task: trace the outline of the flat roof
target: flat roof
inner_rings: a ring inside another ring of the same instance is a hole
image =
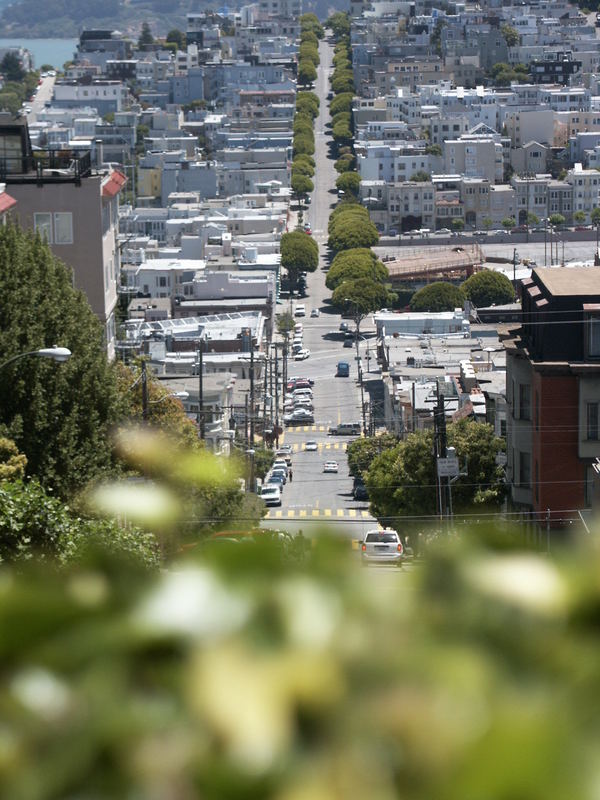
[[[600,270],[596,267],[577,267],[575,268],[537,268],[533,271],[538,277],[540,281],[553,296],[589,296],[600,295]]]

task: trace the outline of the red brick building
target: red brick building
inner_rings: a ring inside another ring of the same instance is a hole
[[[543,520],[549,508],[554,525],[578,517],[578,511],[591,506],[593,462],[600,454],[600,268],[539,268],[522,285],[523,315],[521,328],[511,330],[505,343],[507,358],[507,475],[514,505],[537,513]]]

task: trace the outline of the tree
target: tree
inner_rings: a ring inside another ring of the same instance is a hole
[[[282,234],[280,245],[281,257],[281,266],[287,271],[291,286],[295,289],[301,272],[315,272],[318,265],[318,247],[313,238],[301,231]]]
[[[123,416],[124,406],[117,389],[115,368],[106,360],[102,327],[81,292],[73,288],[71,273],[40,239],[9,225],[0,229],[0,284],[2,288],[2,313],[0,317],[0,350],[5,360],[18,354],[56,345],[68,347],[74,355],[64,364],[49,363],[47,359],[25,358],[3,369],[0,382],[0,427],[27,458],[27,473],[62,494],[71,492],[112,467],[109,430]]]
[[[19,82],[23,80],[26,74],[22,67],[19,57],[14,52],[8,51],[0,63],[0,71],[4,76],[6,81],[10,81]]]
[[[489,270],[482,270],[468,278],[461,286],[464,295],[479,309],[493,305],[501,305],[513,302],[514,298],[514,289],[509,279],[502,273]]]
[[[27,462],[26,456],[19,452],[18,448],[12,440],[0,436],[0,482],[7,481],[21,480],[25,477],[25,473]]]
[[[359,331],[361,321],[369,314],[393,303],[396,296],[387,289],[384,285],[369,278],[361,278],[353,280],[349,280],[339,284],[332,294],[332,304],[341,310],[344,315],[351,316],[355,320],[357,335]]]
[[[433,450],[433,431],[427,430],[414,432],[393,448],[383,452],[373,460],[368,470],[366,482],[371,503],[371,513],[383,520],[409,515],[434,514],[436,509],[436,480]],[[504,448],[504,441],[494,435],[492,426],[468,419],[447,426],[448,444],[455,447],[461,468],[466,468],[466,475],[461,477],[451,486],[454,510],[466,510],[486,504],[497,505],[503,496],[505,488],[503,469],[496,464],[496,457]]]
[[[281,313],[283,314],[278,314],[276,318],[276,324],[277,330],[280,335],[285,336],[289,335],[294,328],[296,321],[292,315],[287,312]]]
[[[317,74],[316,68],[311,60],[305,59],[298,63],[298,81],[300,85],[306,86],[311,84],[316,80]]]
[[[550,216],[548,220],[551,226],[556,227],[560,227],[564,225],[566,221],[565,217],[562,214],[556,213]]]
[[[516,226],[516,222],[514,217],[508,217],[503,219],[501,224],[506,230],[510,230]]]
[[[315,151],[314,137],[311,137],[306,134],[299,134],[294,136],[293,145],[294,157],[303,154],[312,155]]]
[[[312,92],[308,91],[302,91],[297,93],[296,100],[296,112],[306,114],[314,119],[318,116],[320,103],[318,96]]]
[[[25,484],[19,481],[0,482],[0,562],[4,563],[32,561],[32,559],[67,564],[84,560],[86,553],[100,547],[148,569],[158,569],[159,557],[157,543],[153,535],[132,527],[122,525],[115,521],[87,519],[71,513],[70,508],[57,498],[50,495],[35,480]]]
[[[520,39],[518,31],[515,28],[508,24],[503,24],[500,28],[501,33],[506,42],[508,47],[516,47],[519,45]]]
[[[453,218],[451,224],[452,230],[456,232],[461,232],[464,228],[464,220],[460,218]]]
[[[534,213],[532,212],[528,212],[527,215],[527,225],[529,226],[533,226],[538,225],[540,221],[538,216]]]
[[[359,174],[351,170],[340,175],[336,180],[335,184],[337,189],[353,195],[358,196],[360,190],[361,178]]]
[[[597,207],[591,210],[591,221],[595,226],[600,225],[600,208]]]
[[[298,50],[298,57],[299,61],[308,61],[312,62],[316,69],[320,61],[317,46],[312,44],[311,42],[302,42]]]
[[[423,170],[419,170],[410,177],[410,181],[417,182],[428,182],[431,178],[430,174]]]
[[[332,129],[332,136],[338,145],[351,142],[353,138],[351,129],[348,123],[344,122],[338,122]]]
[[[356,439],[350,442],[347,448],[348,470],[350,475],[364,480],[367,473],[374,459],[384,451],[395,447],[399,441],[397,436],[392,433],[385,433],[378,436],[374,436]]]
[[[427,145],[425,149],[425,153],[436,156],[442,156],[442,149],[440,145],[436,144],[430,144],[432,145]]]
[[[142,25],[141,32],[138,41],[138,47],[143,50],[154,43],[154,38],[151,31],[149,23],[145,20]]]
[[[368,278],[382,284],[389,279],[388,270],[372,251],[366,248],[358,248],[342,251],[336,255],[326,277],[326,287],[332,291],[343,282],[360,278]]]
[[[179,50],[184,50],[186,46],[186,36],[180,29],[174,28],[168,32],[165,38],[166,42],[171,42],[176,44]]]
[[[346,216],[338,221],[334,226],[329,236],[329,246],[335,251],[366,247],[371,247],[377,244],[379,237],[377,230],[372,222],[368,219],[364,219]]]
[[[352,71],[348,70],[345,70],[338,73],[334,72],[331,82],[331,87],[334,94],[339,94],[351,92],[354,93],[354,80]]]
[[[489,217],[487,216],[482,220],[482,224],[485,230],[489,230],[493,224],[493,220]]]
[[[318,17],[313,13],[306,13],[301,15],[299,19],[302,32],[307,31],[313,31],[320,40],[324,37],[324,32],[323,27],[319,21]]]
[[[332,117],[339,113],[350,113],[352,109],[353,96],[352,92],[340,93],[332,99],[330,105],[330,113]]]
[[[573,220],[578,224],[582,224],[585,222],[586,218],[586,213],[583,211],[576,211],[573,215]]]
[[[332,128],[341,123],[351,128],[351,122],[352,116],[350,112],[339,112],[332,116],[331,123]]]
[[[291,188],[297,196],[310,194],[314,188],[313,182],[309,176],[293,170],[291,178]]]
[[[292,178],[296,174],[302,175],[306,176],[310,178],[314,175],[315,169],[310,163],[303,160],[295,160],[292,163]]]
[[[350,32],[350,26],[349,15],[345,12],[336,12],[330,16],[325,25],[332,30],[334,37],[339,38],[343,36],[348,36]]]
[[[416,292],[411,299],[410,304],[411,311],[420,312],[437,312],[452,311],[456,308],[462,308],[464,300],[464,296],[462,290],[458,287],[450,283],[442,281],[438,281],[427,285]]]
[[[338,158],[334,164],[336,171],[341,174],[353,170],[355,167],[355,159],[353,155],[344,155]]]

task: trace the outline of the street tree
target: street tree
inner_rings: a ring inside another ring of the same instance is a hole
[[[352,132],[349,123],[343,122],[338,122],[332,129],[332,136],[338,146],[344,144],[350,143],[353,138]]]
[[[313,62],[308,59],[304,59],[298,63],[298,81],[300,85],[307,86],[313,83],[317,77],[317,71]]]
[[[334,37],[339,38],[343,36],[348,36],[350,32],[350,22],[348,13],[339,11],[332,14],[327,20],[326,25],[328,27],[332,30]]]
[[[508,24],[504,24],[500,26],[500,31],[505,41],[507,46],[511,48],[519,46],[520,39],[518,31],[512,26]]]
[[[513,287],[509,279],[502,273],[489,270],[483,270],[471,276],[461,284],[461,288],[466,298],[470,300],[477,308],[484,308],[493,305],[501,305],[513,302],[515,296]]]
[[[559,213],[555,213],[550,216],[548,220],[551,226],[559,228],[565,224],[566,220],[563,215]]]
[[[502,225],[506,230],[510,230],[516,226],[516,222],[514,217],[507,217],[502,220]]]
[[[299,160],[295,159],[292,163],[292,178],[296,174],[304,175],[310,178],[315,174],[315,168],[308,162],[303,160]]]
[[[349,443],[347,448],[348,470],[350,475],[364,480],[367,473],[374,459],[386,450],[393,448],[398,444],[399,440],[395,434],[391,433],[385,433],[381,435],[355,439]]]
[[[341,112],[351,113],[353,97],[353,92],[340,93],[332,99],[330,105],[330,113],[332,117]]]
[[[338,158],[334,164],[336,171],[341,174],[349,171],[354,169],[356,164],[355,157],[351,153],[342,155]]]
[[[438,281],[427,285],[415,293],[410,301],[410,305],[411,311],[420,312],[437,312],[452,311],[458,307],[462,307],[464,302],[464,294],[460,288],[448,282]]]
[[[597,207],[591,210],[591,222],[596,226],[600,225],[600,207]]]
[[[366,483],[371,503],[371,512],[382,521],[408,515],[427,515],[436,513],[436,474],[433,452],[433,430],[423,430],[412,433],[393,448],[385,450],[373,460],[367,472]],[[497,456],[504,448],[503,440],[495,436],[492,426],[467,419],[447,426],[448,445],[455,447],[460,467],[467,473],[455,482],[452,487],[453,507],[458,511],[487,507],[496,508],[504,495],[505,485],[503,470],[496,462]]]
[[[337,220],[330,232],[328,243],[330,247],[337,252],[344,250],[356,248],[371,247],[377,244],[379,237],[377,230],[372,222],[368,219],[363,219],[349,215],[345,215]],[[345,207],[351,208],[353,204],[349,204]]]
[[[294,136],[293,143],[294,158],[295,156],[302,154],[312,155],[315,151],[314,137],[311,137],[305,134],[301,134]]]
[[[83,486],[90,480],[113,469],[109,431],[123,416],[124,406],[117,388],[115,368],[107,361],[102,327],[90,308],[84,295],[73,287],[72,274],[40,239],[11,225],[0,228],[0,284],[2,288],[2,313],[0,317],[0,350],[4,360],[23,353],[57,345],[69,348],[74,355],[64,365],[33,357],[24,358],[2,369],[0,377],[0,428],[27,458],[27,475],[37,477],[43,485],[64,495]]]
[[[354,196],[358,196],[360,190],[361,178],[357,172],[349,171],[340,175],[336,180],[336,188]]]
[[[341,123],[347,125],[350,129],[352,116],[350,112],[341,111],[332,116],[331,123],[332,128]]]
[[[332,291],[345,281],[361,278],[369,278],[377,282],[384,283],[389,279],[389,272],[385,266],[369,248],[358,248],[339,252],[334,258],[326,277],[326,286]]]
[[[493,224],[493,220],[488,216],[487,216],[483,218],[482,223],[483,226],[485,230],[489,230]]]
[[[318,96],[314,93],[309,91],[303,91],[297,93],[296,100],[296,112],[298,113],[307,114],[314,119],[318,116],[320,103]]]
[[[298,196],[310,194],[314,188],[313,182],[309,176],[293,170],[291,178],[291,187],[293,192]]]
[[[299,17],[299,21],[301,26],[301,32],[310,31],[314,32],[318,39],[322,39],[324,36],[324,30],[316,14],[308,12]]]
[[[280,245],[281,257],[281,265],[287,272],[291,287],[295,290],[301,273],[316,271],[318,264],[318,246],[312,237],[301,231],[282,234]]]
[[[534,213],[532,212],[528,212],[527,215],[526,221],[528,226],[534,226],[539,224],[540,220],[538,216]],[[584,220],[585,218],[585,213],[584,215]]]
[[[451,223],[451,227],[453,231],[458,232],[462,231],[464,228],[464,220],[461,218],[454,218]]]
[[[345,70],[338,73],[334,72],[331,82],[331,87],[334,94],[339,94],[351,92],[354,92],[354,80],[352,71],[348,70]]]
[[[286,312],[277,315],[276,320],[276,324],[277,330],[279,334],[285,337],[289,335],[294,328],[296,321],[290,312]]]
[[[345,281],[337,286],[332,295],[332,304],[340,309],[345,316],[351,316],[355,322],[357,334],[359,333],[361,321],[373,312],[392,304],[395,300],[395,295],[385,285],[370,278],[361,278]]]
[[[573,218],[574,222],[578,224],[582,224],[585,222],[586,218],[586,213],[583,211],[578,210],[580,211],[576,211],[573,215]]]

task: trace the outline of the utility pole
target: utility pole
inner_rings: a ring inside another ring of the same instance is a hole
[[[276,434],[275,439],[277,449],[279,446],[279,384],[278,379],[279,375],[278,366],[278,348],[276,343],[275,345],[275,432]]]
[[[202,336],[199,340],[198,349],[198,412],[197,423],[198,421],[200,439],[204,441],[205,435],[204,405],[203,390],[203,340]]]
[[[253,338],[251,333],[250,338],[250,444],[253,449],[255,438],[255,408],[254,385],[254,353]]]
[[[244,435],[246,450],[249,446],[248,423],[248,391],[245,395],[244,414]]]
[[[143,358],[141,364],[141,377],[142,399],[142,418],[144,423],[146,423],[148,418],[148,388],[147,383],[146,360],[147,359]]]
[[[513,283],[516,289],[516,269],[517,255],[517,251],[515,247],[513,250]]]

